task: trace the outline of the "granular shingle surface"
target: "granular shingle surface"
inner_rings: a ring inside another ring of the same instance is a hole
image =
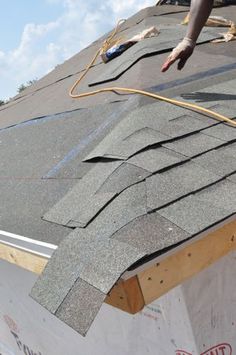
[[[221,178],[213,173],[192,162],[186,162],[188,163],[179,166],[174,169],[158,174],[154,175],[146,180],[147,186],[147,204],[149,209],[154,210],[162,206],[178,199],[186,195],[202,188],[215,182]]]
[[[57,311],[55,315],[62,321],[68,325],[76,331],[82,335],[85,336],[95,318],[101,307],[105,299],[106,295],[84,281],[80,279],[78,279]]]
[[[203,134],[205,131],[200,132],[202,133],[196,133],[198,134],[191,135],[185,138],[178,139],[174,141],[169,143],[163,144],[163,146],[172,150],[176,152],[184,155],[188,157],[193,157],[200,154],[224,144],[225,143],[221,140],[217,138],[209,136],[207,137]]]
[[[160,148],[150,149],[145,151],[140,153],[141,154],[136,155],[128,160],[129,163],[142,168],[153,173],[186,160],[186,157],[180,154],[174,152],[165,148],[159,147]]]
[[[145,97],[114,92],[108,92],[74,101],[66,93],[106,38],[105,35],[70,59],[0,108],[0,190],[1,194],[0,223],[3,230],[58,246],[32,290],[31,296],[49,311],[82,335],[86,334],[105,299],[106,295],[123,273],[137,262],[142,264],[176,246],[183,247],[186,241],[193,240],[201,232],[226,223],[228,217],[235,218],[236,182],[236,129],[203,113]],[[78,88],[79,93],[111,86],[144,89],[203,106],[231,118],[236,118],[236,84],[235,41],[216,46],[206,42],[218,36],[218,29],[204,29],[194,53],[182,72],[177,71],[174,66],[164,74],[159,71],[171,48],[184,36],[186,28],[178,23],[189,12],[187,7],[165,5],[145,8],[121,25],[119,36],[129,36],[154,24],[161,30],[160,36],[143,41],[129,49],[119,57],[105,64],[99,59]],[[228,16],[234,9],[222,7],[213,11],[215,16]]]

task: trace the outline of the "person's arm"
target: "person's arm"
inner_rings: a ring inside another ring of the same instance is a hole
[[[162,67],[162,72],[167,71],[172,64],[179,59],[178,66],[178,70],[181,70],[184,66],[188,59],[192,54],[196,44],[197,39],[211,12],[213,5],[214,0],[192,0],[190,10],[190,18],[187,30],[186,36],[172,52],[169,56],[166,61]]]

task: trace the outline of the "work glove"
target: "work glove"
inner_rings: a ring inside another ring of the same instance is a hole
[[[186,37],[176,46],[168,57],[166,61],[163,65],[161,71],[163,72],[167,71],[172,64],[178,60],[179,60],[178,65],[178,70],[181,70],[184,66],[187,61],[192,54],[194,50],[196,43],[191,39]]]

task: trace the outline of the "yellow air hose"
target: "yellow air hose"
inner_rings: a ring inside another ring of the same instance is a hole
[[[101,93],[110,92],[128,93],[137,94],[143,95],[149,97],[169,103],[175,105],[189,109],[194,110],[221,121],[225,121],[229,123],[234,126],[236,126],[236,122],[232,120],[225,116],[200,106],[177,100],[168,98],[163,96],[142,90],[130,88],[118,87],[111,87],[99,89],[89,92],[78,94],[73,93],[76,88],[82,80],[86,75],[95,62],[97,58],[102,52],[106,52],[109,47],[115,43],[114,38],[118,31],[119,25],[125,20],[121,20],[117,23],[116,27],[112,33],[103,43],[102,47],[98,50],[93,58],[77,81],[74,83],[69,92],[70,97],[76,99],[87,97]],[[119,39],[116,43],[121,40]]]

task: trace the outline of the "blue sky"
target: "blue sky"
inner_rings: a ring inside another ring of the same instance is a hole
[[[62,2],[55,5],[55,3],[44,0],[25,0],[21,1],[17,0],[12,0],[8,1],[4,1],[2,5],[5,10],[0,12],[0,33],[5,34],[1,37],[0,50],[10,50],[15,48],[20,41],[21,37],[24,27],[27,23],[47,23],[54,20],[58,17],[63,14],[64,8]]]
[[[116,22],[120,18],[129,17],[143,7],[150,6],[155,4],[155,0],[50,0],[7,0],[2,3],[0,15],[0,31],[1,35],[0,48],[0,75],[1,79],[0,92],[0,99],[7,99],[14,96],[17,92],[17,88],[23,83],[41,77],[50,71],[58,64],[66,60],[110,29]]]

